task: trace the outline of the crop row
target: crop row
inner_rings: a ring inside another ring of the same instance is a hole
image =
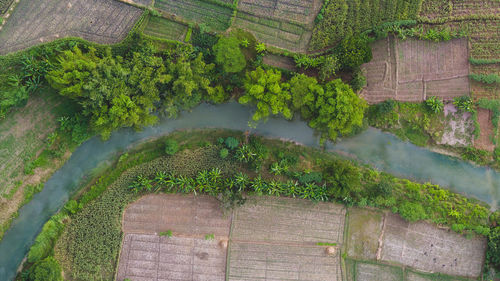
[[[6,12],[8,8],[13,1],[14,0],[0,0],[0,15],[1,15]]]
[[[152,16],[149,20],[147,24],[144,29],[144,34],[153,36],[158,37],[164,39],[168,39],[172,40],[183,41],[187,30],[187,28],[185,25],[163,18],[156,17]]]
[[[229,8],[198,0],[157,0],[154,5],[157,8],[170,14],[176,15],[188,20],[196,22],[200,24],[204,24],[210,28],[220,31],[226,30],[229,26],[231,17],[233,11]]]
[[[290,0],[286,1],[280,0],[241,0],[238,8],[242,11],[261,16],[285,19],[286,20],[300,22],[306,24],[312,19],[315,13],[313,10],[314,1],[310,0],[304,1]]]
[[[310,45],[310,49],[315,50],[324,48],[335,44],[346,37],[357,34],[386,22],[410,19],[415,19],[419,10],[421,0],[412,0],[408,1],[402,0],[370,0],[366,1],[356,0],[351,1],[343,0],[331,0],[325,8],[323,19],[315,26]]]

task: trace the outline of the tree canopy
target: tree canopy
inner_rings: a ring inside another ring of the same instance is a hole
[[[291,99],[288,83],[281,83],[281,71],[271,69],[267,71],[259,67],[254,71],[248,72],[244,83],[245,93],[239,100],[240,103],[245,104],[250,103],[255,104],[257,108],[252,118],[254,122],[262,119],[266,119],[270,114],[276,115],[281,114],[287,119],[291,119],[293,117],[293,113],[288,104]]]
[[[125,61],[120,57],[113,57],[109,49],[104,54],[98,55],[95,49],[91,48],[85,54],[77,46],[72,49],[64,52],[59,57],[59,66],[47,74],[47,79],[52,87],[58,90],[61,95],[77,100],[83,108],[83,114],[90,117],[91,127],[105,139],[109,137],[112,131],[121,127],[133,127],[137,129],[156,123],[157,117],[151,113],[155,108],[154,104],[160,100],[159,93],[159,85],[167,82],[172,79],[166,72],[162,57],[146,56],[135,52],[131,61]]]

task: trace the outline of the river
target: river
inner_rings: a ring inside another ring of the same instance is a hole
[[[95,167],[126,149],[146,140],[166,134],[178,129],[203,128],[222,128],[254,132],[262,136],[286,139],[310,146],[319,147],[319,139],[304,121],[298,120],[288,121],[278,118],[273,118],[253,129],[247,126],[252,114],[252,109],[233,102],[225,104],[216,106],[203,104],[173,120],[163,119],[155,126],[136,132],[130,129],[123,129],[113,133],[108,141],[103,142],[97,137],[88,140],[75,150],[70,158],[45,184],[43,190],[34,196],[33,200],[19,210],[19,215],[13,222],[0,244],[0,280],[11,280],[16,276],[16,271],[43,225],[53,214],[57,212],[72,195],[83,180]],[[327,143],[326,149],[349,155],[361,162],[370,164],[380,170],[402,177],[424,182],[432,182],[470,197],[476,198],[488,203],[495,209],[500,198],[500,173],[486,167],[479,167],[455,158],[435,153],[400,140],[394,136],[375,129],[369,128],[357,136],[345,139],[335,144]]]

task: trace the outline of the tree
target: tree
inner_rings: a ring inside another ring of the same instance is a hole
[[[66,51],[58,57],[59,65],[53,70],[47,74],[47,79],[52,87],[58,90],[61,95],[77,100],[83,108],[83,115],[90,117],[91,127],[105,139],[109,138],[112,131],[121,127],[133,127],[137,129],[156,123],[157,119],[152,113],[155,108],[154,104],[160,100],[158,87],[172,78],[166,74],[162,58],[135,53],[130,61],[125,61],[120,57],[113,57],[109,48],[102,55],[98,55],[95,49],[91,48],[85,54],[76,46],[71,50]]]
[[[334,160],[326,163],[323,167],[323,177],[328,187],[328,196],[334,198],[352,200],[359,192],[361,181],[361,174],[358,168],[347,161],[338,160]]]
[[[304,74],[296,74],[289,82],[290,86],[290,90],[292,98],[292,109],[301,113],[302,118],[309,119],[313,117],[315,106],[316,97],[324,95],[324,90],[323,88],[314,77],[310,77]]]
[[[242,71],[246,65],[246,61],[244,56],[240,48],[240,42],[235,36],[227,37],[221,36],[217,43],[213,48],[215,55],[215,59],[216,63],[222,66],[224,72],[229,73],[234,73]]]
[[[281,83],[281,71],[271,69],[266,71],[259,67],[254,71],[248,72],[247,71],[245,83],[244,82],[245,94],[238,101],[243,104],[251,103],[256,104],[257,108],[252,118],[254,122],[266,118],[271,114],[275,115],[282,114],[287,119],[291,119],[294,113],[290,110],[288,102],[292,99],[289,90],[289,84],[285,83]]]
[[[365,101],[356,95],[350,87],[342,82],[339,78],[326,84],[323,95],[318,95],[314,104],[309,110],[315,114],[309,123],[311,127],[317,130],[321,133],[323,138],[327,137],[334,141],[340,135],[346,135],[352,133],[355,128],[362,126],[364,113],[367,106]]]
[[[52,257],[50,256],[45,259],[34,264],[28,276],[30,281],[63,281],[61,268],[57,261]]]
[[[179,110],[187,110],[197,105],[205,98],[217,102],[226,98],[222,88],[218,87],[212,87],[210,82],[209,75],[214,68],[214,64],[207,64],[203,61],[201,52],[195,59],[190,59],[188,54],[181,54],[166,62],[167,72],[170,78],[162,95],[164,110],[172,117],[177,116]],[[219,94],[223,95],[222,99]]]

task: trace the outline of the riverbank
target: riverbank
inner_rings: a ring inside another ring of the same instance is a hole
[[[112,170],[117,172],[109,173],[99,180],[96,185],[88,192],[83,194],[84,202],[93,202],[91,198],[99,198],[101,193],[106,191],[108,186],[117,179],[122,172],[124,167],[132,168],[126,163],[136,163],[132,166],[138,166],[133,169],[133,174],[127,173],[127,181],[119,180],[127,187],[132,180],[137,176],[142,174],[145,176],[150,174],[154,175],[157,171],[161,171],[163,166],[168,167],[178,167],[175,169],[187,169],[192,171],[184,175],[196,175],[196,171],[200,171],[200,169],[210,169],[215,165],[221,167],[225,167],[222,172],[230,167],[232,171],[241,164],[239,164],[230,158],[227,160],[220,159],[217,152],[218,148],[215,152],[209,152],[210,157],[202,156],[206,151],[213,151],[214,146],[218,147],[217,142],[220,132],[224,132],[224,130],[218,130],[219,133],[211,133],[202,138],[203,134],[198,133],[178,132],[169,137],[179,140],[180,147],[180,151],[184,150],[190,152],[178,152],[180,156],[183,155],[178,161],[165,161],[160,159],[152,161],[157,164],[150,164],[138,165],[143,161],[148,162],[162,154],[164,139],[161,138],[156,141],[145,144],[141,147],[145,148],[144,152],[135,154],[130,152],[118,162]],[[470,204],[475,201],[470,201],[460,196],[441,189],[436,189],[431,185],[410,184],[410,182],[405,180],[389,180],[389,184],[392,188],[391,194],[397,197],[402,195],[403,201],[395,200],[386,198],[370,199],[369,195],[364,193],[370,191],[373,185],[369,182],[377,181],[383,178],[388,179],[392,178],[384,173],[380,173],[363,166],[356,166],[355,170],[362,172],[363,185],[359,186],[360,190],[356,189],[356,193],[348,193],[352,196],[353,201],[344,201],[344,203],[349,204],[363,205],[368,204],[368,205],[375,204],[379,206],[385,206],[385,208],[394,204],[392,210],[395,211],[400,209],[403,202],[411,202],[422,195],[415,197],[417,193],[413,193],[418,190],[418,193],[423,192],[439,191],[441,200],[435,201],[437,205],[430,207],[424,207],[424,210],[440,213],[439,209],[444,208],[442,214],[448,217],[450,213],[445,210],[449,206],[442,200],[445,198],[451,202],[455,202],[452,205],[455,210],[460,210],[456,204],[456,202],[463,202],[466,204]],[[294,168],[289,170],[290,172],[299,171],[317,172],[319,167],[320,162],[329,161],[336,161],[335,158],[344,163],[351,163],[348,161],[342,160],[333,154],[325,153],[311,147],[299,146],[277,140],[272,140],[262,139],[263,144],[267,147],[275,147],[269,149],[269,158],[265,161],[261,163],[262,167],[261,172],[263,179],[271,180],[286,181],[288,176],[286,174],[276,175],[272,173],[271,164],[276,163],[279,158],[278,151],[289,151],[293,155],[300,155],[298,165]],[[440,223],[451,225],[447,223],[436,215],[432,215],[427,218]],[[187,156],[192,152],[188,151],[199,151],[203,153],[196,157]],[[240,142],[245,140],[238,133],[229,133],[237,138],[240,138]],[[229,161],[234,164],[220,166],[215,163],[221,163]],[[0,250],[8,252],[1,247],[5,247],[5,240],[0,245]],[[414,191],[406,190],[396,191],[405,186]],[[257,175],[254,172],[248,171],[251,178]],[[16,237],[15,240],[10,242],[15,244],[20,237]],[[426,199],[426,204],[431,204],[432,200]],[[458,230],[461,228],[458,224],[453,227]],[[461,197],[459,200],[453,199],[456,196]],[[100,210],[105,210],[110,207],[101,208],[100,206]],[[474,221],[478,222],[482,220],[476,218]],[[187,159],[198,159],[194,162]],[[105,219],[107,216],[96,216]],[[413,214],[415,210],[405,215]],[[94,195],[88,197],[89,192]],[[422,212],[419,216],[417,211],[417,218],[422,215]],[[472,212],[464,211],[469,214],[468,217]],[[481,206],[473,204],[470,206]],[[408,207],[401,208],[401,211]],[[30,222],[33,223],[33,216]],[[450,217],[448,219],[458,219]],[[209,160],[211,156],[213,160]],[[44,191],[39,195],[43,195]],[[285,189],[277,189],[280,190],[287,190]],[[74,152],[79,153],[78,150]],[[67,240],[65,241],[71,241],[71,239]],[[11,243],[9,247],[13,246]],[[71,158],[69,162],[71,164]],[[365,199],[363,196],[367,196]],[[429,215],[423,215],[426,217]],[[0,264],[4,264],[2,261]],[[23,254],[20,258],[22,259]],[[93,215],[92,217],[97,217]],[[7,238],[9,233],[7,233]]]

